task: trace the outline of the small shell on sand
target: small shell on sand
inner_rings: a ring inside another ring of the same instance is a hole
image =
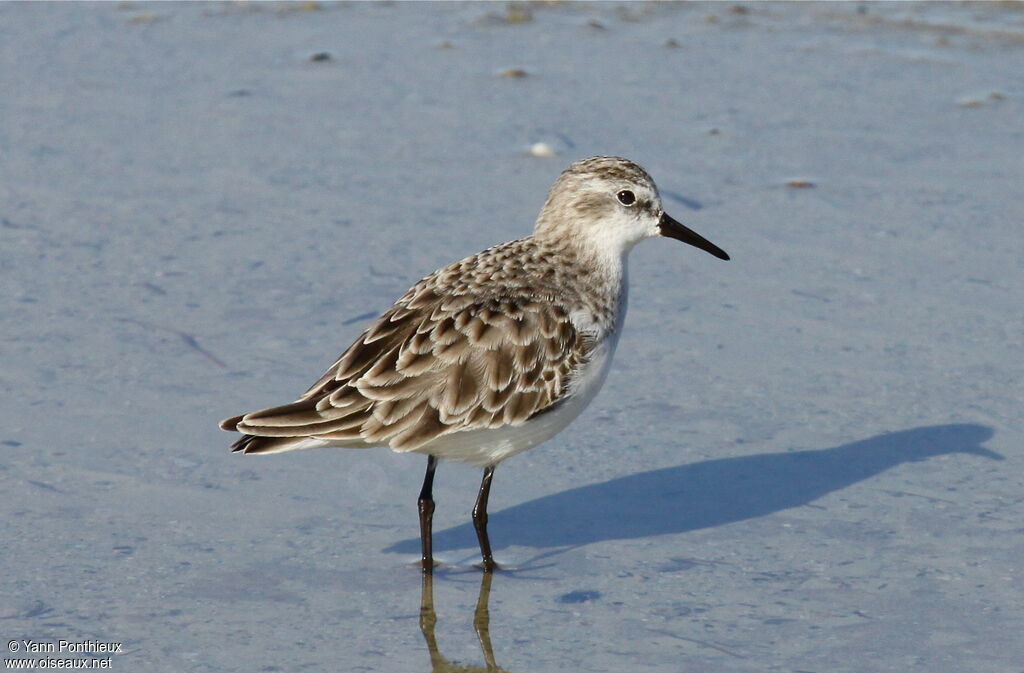
[[[556,155],[555,151],[549,144],[542,142],[538,142],[531,145],[529,152],[532,156],[541,157],[552,157]]]

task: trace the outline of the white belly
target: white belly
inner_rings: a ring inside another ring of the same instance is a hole
[[[590,403],[602,386],[607,375],[618,338],[617,329],[594,349],[590,360],[578,377],[571,396],[553,410],[539,415],[520,426],[506,426],[494,429],[463,431],[440,437],[415,451],[482,467],[495,464],[511,456],[535,446],[551,438],[571,423]]]

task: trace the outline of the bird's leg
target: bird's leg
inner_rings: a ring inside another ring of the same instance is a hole
[[[482,566],[484,571],[488,573],[494,571],[495,565],[492,555],[487,529],[488,516],[487,507],[490,487],[494,470],[494,466],[485,468],[476,503],[473,509],[472,516],[480,547],[483,561]]]
[[[434,456],[429,455],[426,473],[418,501],[418,505],[421,533],[422,555],[422,571],[427,574],[432,573],[433,566],[432,549],[432,517],[434,510],[434,502],[432,496],[432,489],[434,474],[436,468],[437,460]]]

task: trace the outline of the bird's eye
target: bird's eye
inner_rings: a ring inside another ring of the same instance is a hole
[[[617,193],[617,197],[618,201],[624,205],[628,206],[632,205],[636,202],[636,198],[633,192],[629,190],[622,190]]]

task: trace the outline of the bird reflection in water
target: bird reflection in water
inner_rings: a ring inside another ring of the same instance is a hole
[[[437,620],[433,597],[433,575],[424,573],[422,577],[422,586],[420,616],[420,628],[428,648],[432,667],[432,673],[511,673],[496,665],[489,632],[490,620],[488,603],[493,573],[485,572],[482,577],[478,600],[474,613],[474,629],[484,657],[485,666],[467,666],[450,662],[440,652],[437,643],[435,631]]]

